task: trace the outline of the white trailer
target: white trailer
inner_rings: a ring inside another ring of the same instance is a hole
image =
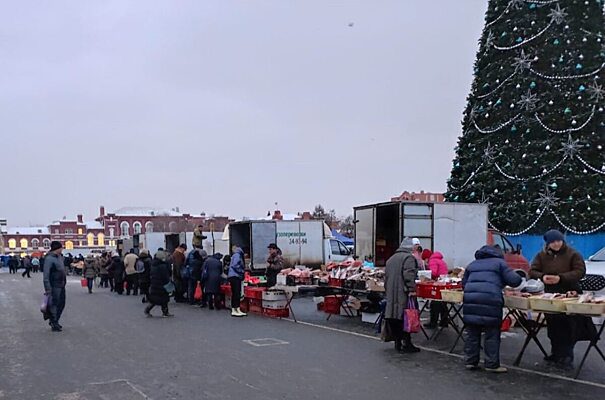
[[[393,255],[404,237],[418,238],[423,248],[441,252],[450,268],[467,266],[473,259],[476,251],[488,242],[488,206],[484,204],[397,202],[389,202],[362,206],[354,208],[355,233],[355,255],[360,259],[373,258],[376,266],[384,266],[389,257]]]
[[[316,267],[334,261],[343,261],[350,257],[350,252],[343,243],[331,237],[331,233],[325,222],[316,220],[308,221],[264,221],[245,221],[230,223],[229,228],[229,239],[230,247],[235,246],[241,247],[247,256],[247,260],[252,270],[264,270],[267,265],[266,261],[268,256],[268,244],[275,243],[282,251],[282,255],[290,265],[304,265],[308,267]]]
[[[135,251],[139,252],[143,249],[149,250],[152,256],[156,253],[159,248],[162,248],[169,252],[173,252],[179,244],[183,243],[188,246],[188,250],[192,249],[193,232],[169,233],[171,232],[149,232],[144,234],[134,235],[133,239]],[[223,240],[223,232],[203,232],[203,235],[207,237],[203,242],[203,249],[210,255],[220,253],[224,255],[229,254],[229,247],[228,240]]]

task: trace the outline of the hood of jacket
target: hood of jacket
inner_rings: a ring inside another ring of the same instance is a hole
[[[431,255],[430,259],[436,259],[443,260],[443,254],[439,252],[434,252],[432,256]]]
[[[493,246],[490,246],[486,245],[479,249],[475,254],[475,259],[478,260],[492,258],[498,258],[502,259],[504,258],[503,254],[501,250]]]

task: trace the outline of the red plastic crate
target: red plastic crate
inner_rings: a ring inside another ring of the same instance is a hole
[[[266,287],[255,287],[248,286],[244,287],[244,294],[245,298],[252,299],[258,299],[262,300],[262,295],[265,290],[266,292]]]
[[[345,280],[343,279],[339,279],[330,277],[329,276],[328,281],[329,286],[338,287],[343,287],[345,282]]]
[[[289,316],[289,310],[288,308],[282,309],[269,309],[265,308],[262,310],[263,316],[274,318],[288,318]]]
[[[230,285],[221,285],[220,287],[221,293],[230,297],[232,293]]]
[[[332,314],[340,314],[340,308],[342,304],[342,300],[343,296],[339,295],[335,295],[333,296],[325,296],[324,298],[324,302],[323,309],[325,313]]]
[[[240,309],[244,312],[246,313],[249,312],[249,301],[245,299],[241,301],[240,302]]]
[[[254,299],[248,299],[247,303],[248,305],[248,310],[247,312],[255,314],[261,314],[263,313],[262,300]]]
[[[431,282],[424,282],[416,284],[416,292],[417,296],[422,298],[429,299],[434,299],[441,300],[441,290],[461,289],[461,284],[448,283],[448,284],[443,283]]]

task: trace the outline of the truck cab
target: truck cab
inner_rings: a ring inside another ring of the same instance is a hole
[[[325,240],[326,242],[324,246],[325,252],[324,260],[328,263],[333,262],[341,262],[346,260],[352,256],[352,252],[344,243],[337,239],[331,238]]]
[[[487,244],[491,246],[498,246],[503,251],[505,260],[510,267],[514,270],[522,270],[529,273],[530,266],[528,261],[521,253],[521,247],[519,244],[516,249],[515,249],[508,239],[500,232],[493,230],[489,230],[488,233]]]

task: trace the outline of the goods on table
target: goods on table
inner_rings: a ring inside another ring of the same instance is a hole
[[[462,290],[453,290],[443,289],[445,290],[441,290],[440,295],[441,293],[441,299],[446,302],[455,303],[462,303],[463,301],[464,294]]]
[[[505,290],[504,295],[504,302],[505,306],[510,308],[517,309],[526,310],[530,309],[530,303],[529,299],[532,295],[529,293],[525,293],[518,291]]]
[[[442,299],[441,294],[441,290],[453,290],[462,288],[460,281],[460,279],[454,278],[447,278],[444,280],[435,281],[419,282],[416,285],[416,290],[417,296],[422,298],[440,300]]]
[[[568,297],[567,294],[551,293],[546,293],[538,296],[533,296],[529,298],[530,304],[531,309],[537,311],[564,312],[567,310],[566,303],[571,300],[577,299],[573,297]]]
[[[288,284],[292,285],[303,284],[311,284],[313,278],[317,276],[322,271],[314,271],[306,267],[302,266],[296,266],[295,268],[291,268],[283,269],[279,274],[277,278],[278,284]]]
[[[578,314],[595,315],[601,315],[605,314],[605,296],[596,296],[592,293],[582,294],[578,299],[577,302],[570,302],[572,301],[566,303],[567,308],[567,312],[572,313]]]
[[[384,292],[384,270],[381,268],[376,268],[365,266],[360,262],[356,261],[347,261],[337,264],[335,263],[329,264],[326,268],[329,274],[327,283],[331,286],[344,287],[352,289]]]

